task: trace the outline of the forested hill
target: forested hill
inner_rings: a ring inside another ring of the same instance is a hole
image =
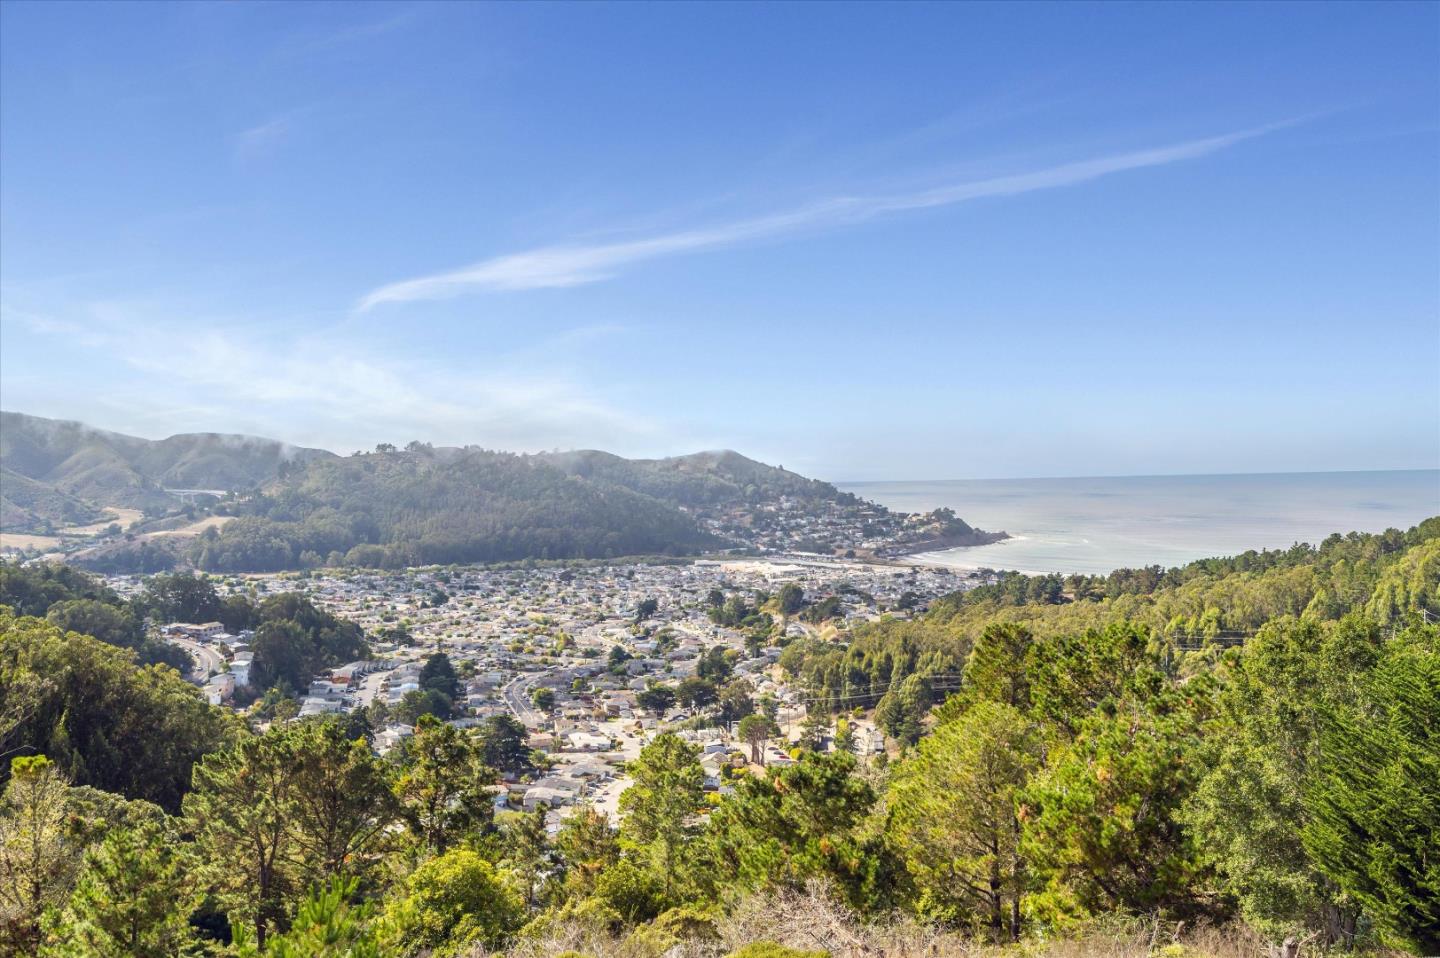
[[[223,572],[270,571],[339,564],[379,567],[536,559],[601,559],[641,555],[691,555],[717,548],[837,554],[860,548],[901,552],[991,541],[1004,535],[975,530],[944,509],[928,517],[895,513],[817,480],[725,450],[658,459],[627,459],[597,450],[520,454],[410,442],[402,448],[383,442],[372,452],[342,456],[262,438],[195,433],[154,441],[18,413],[4,413],[0,425],[0,531],[59,536],[28,548],[59,553],[100,572],[149,573],[187,567]],[[108,528],[117,508],[138,509],[144,516],[117,529]],[[214,491],[214,497],[175,494],[177,490]]]
[[[223,571],[260,571],[340,561],[369,567],[527,559],[598,558],[645,554],[684,554],[721,544],[675,504],[616,483],[573,476],[544,458],[472,449],[435,449],[415,443],[411,448],[314,461],[267,486],[263,492],[232,504],[238,518],[196,542],[193,559],[200,568]]]
[[[841,492],[829,483],[801,476],[782,468],[761,463],[729,450],[705,452],[671,458],[630,460],[594,449],[542,455],[542,459],[572,475],[615,484],[680,505],[691,507],[716,507],[767,502],[784,496],[792,499],[852,503],[859,501],[852,494]]]
[[[294,447],[275,440],[246,436],[209,433],[181,434],[157,441],[100,430],[77,422],[55,420],[13,412],[0,412],[0,464],[3,468],[3,524],[6,531],[40,531],[47,521],[56,525],[100,518],[100,508],[110,506],[158,512],[177,502],[165,489],[244,490],[274,479],[283,465],[334,457],[325,450]]]

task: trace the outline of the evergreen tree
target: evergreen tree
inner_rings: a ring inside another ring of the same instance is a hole
[[[485,830],[493,821],[492,790],[495,774],[484,762],[479,743],[468,733],[425,715],[407,743],[407,761],[393,788],[401,806],[400,813],[416,843],[431,854],[441,854],[466,835]]]
[[[278,744],[278,736],[245,737],[232,747],[210,754],[194,768],[194,790],[185,796],[183,805],[188,827],[192,830],[203,853],[203,871],[217,891],[234,924],[249,923],[258,946],[263,948],[268,934],[282,928],[297,889],[295,870],[290,866],[294,855],[292,822],[296,811],[294,790],[290,786],[293,772],[289,752]]]
[[[882,869],[883,848],[863,836],[863,826],[877,798],[873,789],[855,774],[856,758],[848,753],[808,753],[796,765],[771,770],[766,776],[744,776],[712,814],[704,832],[706,877],[722,894],[734,888],[754,890],[766,887],[803,888],[808,879],[821,878],[835,883],[854,907],[866,907],[869,896],[877,892],[872,880]]]
[[[362,738],[350,738],[339,720],[302,722],[278,733],[292,770],[286,786],[293,797],[290,802],[294,858],[307,885],[360,875],[375,863],[383,833],[399,816],[388,771]]]
[[[1312,819],[1303,794],[1319,763],[1319,732],[1325,710],[1350,698],[1355,681],[1371,667],[1380,639],[1378,627],[1353,619],[1327,629],[1317,622],[1284,622],[1265,627],[1234,659],[1219,696],[1220,720],[1203,745],[1206,772],[1185,810],[1185,823],[1198,837],[1201,857],[1218,871],[1226,891],[1237,899],[1244,921],[1275,941],[1305,938],[1315,929],[1325,944],[1348,944],[1354,936],[1358,917],[1356,903],[1310,859],[1300,836]]]
[[[974,920],[987,924],[996,938],[1019,939],[1020,903],[1026,885],[1016,796],[1041,762],[1038,732],[1020,711],[1005,702],[979,701],[963,714],[922,739],[914,754],[896,768],[889,790],[887,834],[904,861],[919,891],[918,910],[949,921]]]
[[[505,933],[517,925],[524,913],[522,903],[497,875],[492,865],[472,850],[455,848],[423,862],[406,880],[400,894],[387,905],[382,921],[384,955],[399,958],[436,953],[463,955],[471,945],[494,946]]]
[[[1387,649],[1357,704],[1329,709],[1320,732],[1320,765],[1307,790],[1306,803],[1314,818],[1303,830],[1304,846],[1324,872],[1361,903],[1390,940],[1419,954],[1440,954],[1440,776],[1440,645],[1435,627],[1426,627],[1397,640]]]
[[[377,929],[371,920],[375,908],[371,903],[351,904],[357,889],[357,882],[336,877],[324,885],[314,887],[300,905],[290,929],[283,934],[273,935],[267,940],[263,949],[258,948],[243,927],[238,930],[231,948],[239,958],[382,958]]]
[[[119,826],[110,828],[101,842],[87,850],[79,878],[65,906],[53,924],[49,937],[56,943],[45,950],[46,958],[88,958],[100,955],[124,955],[133,958],[169,958],[187,952],[194,940],[189,918],[204,896],[186,872],[184,857],[176,837],[167,833],[163,824],[153,821],[131,827]]]
[[[512,815],[506,819],[502,831],[505,856],[516,882],[523,886],[525,908],[530,909],[536,907],[541,886],[551,870],[551,848],[546,827],[546,818],[549,808],[543,801],[530,811]]]
[[[567,899],[583,898],[594,892],[599,875],[619,859],[620,850],[618,837],[605,814],[587,806],[582,808],[565,820],[555,838],[555,846],[564,870],[564,893]]]
[[[697,750],[672,733],[662,733],[642,749],[639,756],[626,767],[634,782],[620,795],[620,806],[626,817],[621,831],[622,839],[631,847],[647,856],[655,870],[662,876],[664,898],[669,901],[674,883],[674,876],[681,863],[685,846],[695,833],[697,816],[704,795],[704,773],[699,763]]]
[[[70,889],[83,849],[68,827],[67,782],[52,762],[43,756],[14,758],[11,763],[11,778],[0,800],[0,951],[21,955],[37,955],[41,944],[41,918],[47,909],[63,902]]]

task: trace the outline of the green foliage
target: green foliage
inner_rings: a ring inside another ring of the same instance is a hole
[[[476,736],[480,750],[481,761],[488,767],[513,774],[522,774],[535,770],[528,744],[528,729],[510,714],[488,717],[477,729]]]
[[[428,716],[443,721],[449,719],[451,715],[452,704],[449,698],[433,689],[407,691],[393,711],[393,717],[396,721],[414,726],[422,716]]]
[[[653,868],[644,863],[622,858],[599,874],[593,895],[593,900],[624,925],[631,925],[652,920],[664,909],[669,896],[666,883]]]
[[[361,876],[371,867],[386,828],[395,820],[396,806],[388,791],[388,774],[363,741],[350,741],[339,722],[325,721],[275,727],[263,735],[245,737],[231,747],[211,754],[195,767],[194,788],[183,800],[187,824],[204,851],[201,866],[234,922],[253,927],[256,945],[263,948],[270,933],[283,929],[291,906],[307,882]]]
[[[296,567],[305,551],[321,557],[339,553],[347,564],[384,567],[525,559],[600,558],[628,555],[689,553],[715,542],[675,505],[622,485],[575,476],[540,457],[521,456],[470,449],[448,454],[422,449],[318,460],[240,505],[245,515],[227,524],[216,536],[197,538],[192,557],[200,568],[215,571],[271,571]]]
[[[19,615],[44,617],[64,631],[89,635],[109,644],[133,650],[140,664],[167,664],[182,671],[191,668],[189,656],[180,649],[148,638],[145,634],[140,616],[112,590],[97,579],[70,567],[48,563],[38,563],[27,566],[0,560],[0,605],[8,605]]]
[[[1301,842],[1301,832],[1313,819],[1304,801],[1304,788],[1317,771],[1321,717],[1327,707],[1353,698],[1355,682],[1371,667],[1383,642],[1379,627],[1353,617],[1335,626],[1285,620],[1266,626],[1222,672],[1218,724],[1204,746],[1206,772],[1185,810],[1186,825],[1205,839],[1198,844],[1202,859],[1220,873],[1225,890],[1238,901],[1243,919],[1277,941],[1287,936],[1303,938],[1311,927],[1322,932],[1324,944],[1350,944],[1359,917],[1353,904],[1312,862]]]
[[[98,579],[70,566],[55,563],[41,562],[24,565],[19,562],[0,560],[0,605],[9,606],[19,616],[44,617],[51,607],[64,602],[76,600],[91,600],[114,606],[122,605],[120,597]]]
[[[447,655],[442,652],[436,652],[426,658],[419,675],[418,683],[421,689],[436,692],[444,696],[449,703],[453,703],[460,698],[462,688],[457,674]]]
[[[282,934],[269,936],[263,949],[259,949],[243,927],[236,928],[233,949],[239,958],[382,958],[377,931],[371,920],[375,910],[372,903],[351,904],[357,889],[357,882],[336,877],[326,884],[314,887],[300,905],[290,929]]]
[[[208,706],[196,689],[165,666],[137,667],[131,653],[83,635],[63,632],[39,618],[16,618],[0,607],[0,753],[20,748],[46,753],[72,781],[176,809],[190,781],[191,767],[200,757],[220,746],[233,734],[234,726],[222,711]]]
[[[638,757],[626,769],[634,781],[620,796],[620,809],[626,816],[621,832],[623,842],[638,853],[644,855],[663,878],[664,899],[668,902],[673,886],[673,878],[680,865],[687,844],[696,831],[696,817],[703,801],[704,773],[699,763],[697,750],[672,733],[662,733],[642,749]]]
[[[503,883],[489,862],[469,849],[452,849],[422,863],[405,882],[401,894],[387,905],[382,921],[385,953],[400,958],[424,954],[443,956],[464,954],[473,943],[492,947],[508,932],[519,925],[524,905],[516,894]]]
[[[160,624],[172,622],[202,623],[221,620],[226,606],[212,584],[207,578],[189,573],[154,576],[147,581],[145,590],[136,600],[137,608]]]
[[[465,836],[486,829],[492,824],[493,812],[491,797],[495,774],[485,763],[481,744],[471,734],[424,715],[416,726],[415,733],[407,742],[406,761],[393,787],[401,805],[401,816],[416,843],[431,854],[442,854]]]
[[[1186,914],[1191,907],[1192,883],[1200,873],[1194,837],[1179,823],[1179,811],[1196,783],[1201,716],[1192,709],[1133,702],[1111,713],[1097,712],[1079,722],[1075,738],[1051,748],[1044,767],[1021,792],[1022,851],[1042,888],[1032,905],[1040,915],[1082,916],[1115,910]]]
[[[830,952],[821,950],[799,950],[768,941],[750,943],[735,951],[729,953],[725,958],[830,958]]]
[[[988,924],[994,936],[1019,937],[1020,900],[1027,889],[1027,873],[1021,853],[1017,795],[1042,762],[1038,728],[1009,702],[981,700],[922,740],[913,755],[895,769],[889,786],[887,836],[904,863],[918,891],[917,911],[946,920]]]
[[[583,807],[567,818],[555,837],[554,846],[563,868],[563,880],[562,895],[568,899],[583,899],[594,892],[599,877],[618,861],[620,853],[618,837],[604,814],[589,807]]]
[[[37,955],[41,944],[41,919],[47,909],[64,902],[84,847],[67,828],[67,783],[55,765],[43,756],[13,758],[10,779],[0,799],[0,951],[21,955]]]
[[[764,746],[779,730],[771,719],[761,714],[750,714],[742,718],[737,729],[738,738],[751,746],[751,762],[764,765]]]
[[[662,716],[676,702],[676,692],[672,687],[652,682],[636,695],[636,702],[642,708]]]
[[[261,949],[272,930],[281,930],[299,886],[291,860],[291,802],[288,756],[274,737],[245,737],[233,746],[210,754],[194,768],[194,790],[184,797],[184,813],[204,852],[201,866],[234,924],[248,923]]]
[[[775,598],[776,607],[782,615],[790,616],[800,612],[807,602],[803,590],[798,584],[791,582],[783,585]]]
[[[556,696],[553,690],[542,687],[537,687],[532,692],[531,701],[535,708],[543,712],[550,712],[554,710],[556,706]]]
[[[282,684],[298,691],[307,688],[313,675],[325,668],[365,658],[370,654],[363,630],[353,622],[340,619],[318,607],[305,596],[297,593],[283,593],[265,598],[256,609],[256,635],[251,648],[253,655],[251,679],[253,685],[263,689]]]
[[[1440,951],[1440,768],[1440,633],[1428,626],[1391,641],[1356,699],[1324,709],[1320,731],[1318,768],[1307,786],[1305,803],[1312,816],[1302,832],[1305,848],[1324,872],[1367,910],[1390,940],[1423,955]]]
[[[768,887],[802,888],[812,877],[827,880],[843,890],[851,906],[864,907],[869,897],[877,893],[874,878],[884,868],[883,852],[864,832],[866,819],[876,801],[875,791],[855,774],[856,761],[853,755],[805,753],[796,765],[771,770],[766,777],[744,776],[737,782],[734,793],[723,800],[712,814],[704,832],[706,879],[726,889],[755,890]]]
[[[98,955],[125,955],[134,958],[168,958],[189,951],[194,935],[188,919],[203,897],[189,877],[182,848],[162,823],[152,821],[134,827],[118,826],[109,828],[101,841],[86,852],[77,882],[63,909],[51,921],[47,937],[52,943],[42,952],[49,958],[87,958]]]
[[[306,721],[270,734],[282,748],[291,772],[286,786],[292,798],[288,805],[293,855],[303,882],[312,883],[366,876],[378,863],[382,834],[399,816],[398,804],[391,792],[390,772],[362,738],[352,738],[340,720]]]

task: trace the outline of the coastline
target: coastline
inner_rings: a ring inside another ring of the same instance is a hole
[[[1005,531],[991,532],[975,529],[968,533],[958,535],[933,537],[886,548],[882,557],[889,558],[918,557],[922,555],[939,553],[956,549],[971,548],[996,544],[1018,538]]]

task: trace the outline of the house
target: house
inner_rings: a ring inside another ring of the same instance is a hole
[[[574,795],[566,790],[548,786],[534,785],[526,790],[522,801],[523,807],[528,811],[532,810],[541,803],[551,807],[571,804],[574,800]]]
[[[572,750],[581,751],[601,751],[608,750],[612,744],[608,736],[596,732],[578,731],[573,731],[566,734],[565,739],[567,744]]]
[[[230,674],[234,677],[235,686],[248,686],[250,682],[250,674],[253,658],[253,654],[247,651],[236,653],[230,663]]]
[[[208,702],[213,705],[218,705],[232,697],[236,683],[234,675],[225,671],[211,677],[207,682],[203,690]]]
[[[338,700],[309,696],[303,702],[298,716],[302,718],[320,715],[341,713],[345,711],[344,703]]]
[[[315,680],[310,683],[308,696],[328,701],[338,701],[343,699],[348,687],[347,683],[335,681]]]
[[[404,739],[412,736],[414,732],[413,727],[401,724],[396,724],[385,727],[373,737],[376,751],[382,755],[398,745]]]
[[[169,636],[176,636],[202,642],[209,641],[225,632],[223,625],[218,622],[210,622],[201,624],[181,623],[177,622],[168,624],[162,627],[162,634]]]

